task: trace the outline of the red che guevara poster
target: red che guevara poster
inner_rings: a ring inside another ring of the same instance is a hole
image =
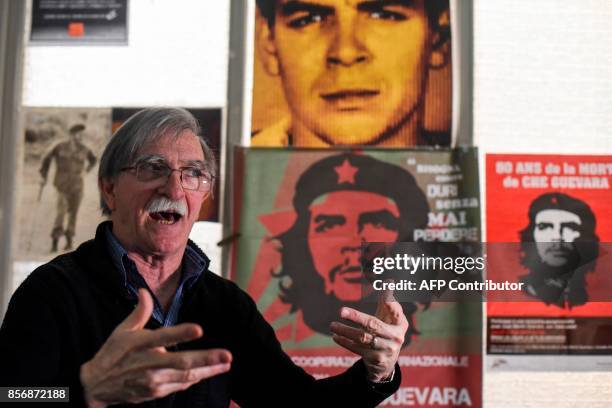
[[[487,275],[499,280],[506,279],[523,284],[522,292],[507,301],[489,302],[487,306],[487,349],[489,354],[508,355],[611,355],[612,350],[612,275],[610,270],[610,241],[612,237],[611,177],[612,173],[612,156],[586,156],[491,154],[486,156],[486,212],[488,263]]]
[[[361,151],[330,149],[313,150],[252,148],[237,150],[234,207],[234,230],[239,236],[233,249],[231,277],[256,300],[259,309],[274,329],[284,349],[296,363],[316,377],[324,377],[344,371],[358,359],[355,355],[335,344],[329,330],[329,323],[338,319],[340,306],[349,306],[374,314],[375,303],[361,298],[362,273],[359,261],[362,242],[436,241],[480,240],[480,227],[477,155],[474,149],[451,149],[435,151],[366,149]],[[481,406],[481,385],[482,306],[480,302],[462,303],[440,302],[431,299],[421,302],[401,302],[411,325],[399,361],[403,378],[400,390],[384,402],[382,406]]]

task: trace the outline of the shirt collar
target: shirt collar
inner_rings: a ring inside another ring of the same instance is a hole
[[[181,284],[185,283],[189,289],[195,283],[202,273],[208,269],[210,262],[209,258],[189,239],[182,261],[182,271]],[[128,257],[128,253],[118,240],[112,231],[112,223],[109,223],[106,229],[106,234],[107,246],[109,250],[113,264],[120,273],[124,286],[128,288],[128,274],[130,269],[127,264],[133,264],[133,261]]]

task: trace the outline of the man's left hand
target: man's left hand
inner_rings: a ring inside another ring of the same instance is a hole
[[[368,379],[375,382],[386,380],[391,377],[401,349],[408,326],[408,322],[400,304],[395,299],[391,291],[384,291],[379,298],[376,314],[372,316],[347,307],[341,308],[341,317],[357,324],[358,328],[349,326],[339,322],[333,322],[330,327],[333,334],[333,340],[341,346],[361,356],[368,371]]]

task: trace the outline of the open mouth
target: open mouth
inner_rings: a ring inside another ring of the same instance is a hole
[[[171,225],[176,223],[182,218],[181,214],[173,212],[161,211],[163,212],[153,212],[149,213],[150,217],[157,222],[164,225]]]

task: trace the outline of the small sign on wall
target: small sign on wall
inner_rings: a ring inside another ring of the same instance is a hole
[[[32,22],[30,40],[31,44],[50,45],[103,44],[127,44],[128,38],[127,22],[128,6],[128,0],[34,0],[32,7]]]

